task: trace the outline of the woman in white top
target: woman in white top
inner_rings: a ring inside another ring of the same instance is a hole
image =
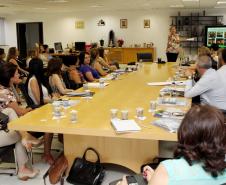
[[[44,84],[46,84],[45,82],[43,68],[43,61],[37,58],[34,58],[30,61],[29,66],[29,75],[26,84],[28,91],[28,93],[30,97],[36,105],[40,105],[41,106],[52,101],[51,97],[49,94],[48,90]],[[50,152],[53,134],[49,133],[45,133],[44,136],[44,154],[43,159],[50,164],[52,164],[54,160]]]
[[[62,71],[61,69],[63,64],[61,59],[59,58],[54,58],[49,61],[47,69],[49,77],[49,83],[53,92],[56,93],[60,93],[58,94],[64,95],[69,92],[74,91],[71,89],[67,89],[63,80],[62,75],[61,76]]]

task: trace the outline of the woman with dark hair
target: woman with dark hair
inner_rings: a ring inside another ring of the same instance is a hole
[[[71,89],[67,89],[63,80],[62,75],[61,76],[62,71],[61,69],[63,64],[61,59],[59,58],[52,58],[48,63],[47,71],[49,76],[49,83],[51,88],[54,93],[58,93],[62,95],[64,95],[69,92],[74,91]]]
[[[36,105],[43,105],[52,101],[50,96],[48,92],[48,90],[45,86],[46,83],[44,77],[43,64],[42,60],[37,58],[34,58],[30,61],[29,66],[29,75],[26,82],[26,86],[28,90],[28,93],[31,98]]]
[[[116,62],[110,62],[107,57],[105,53],[105,49],[103,47],[99,47],[98,50],[99,54],[99,58],[98,59],[100,64],[104,67],[112,71],[117,70],[115,69],[119,69],[119,64]]]
[[[10,48],[9,48],[7,57],[6,62],[10,62],[16,65],[17,66],[19,71],[26,76],[28,75],[28,72],[20,67],[18,63],[19,62],[20,62],[18,59],[19,53],[18,49],[16,47],[12,47]]]
[[[53,58],[52,57],[49,53],[49,46],[46,44],[42,44],[44,45],[39,45],[39,52],[38,57],[43,61],[43,65],[45,69],[48,65],[49,60]]]
[[[104,67],[100,64],[99,59],[99,53],[97,48],[94,48],[90,50],[91,61],[90,65],[98,72],[100,76],[106,76],[108,73],[105,71],[104,71],[102,67]]]
[[[176,159],[168,160],[162,162],[154,172],[148,165],[144,169],[144,174],[147,178],[149,185],[182,185],[186,184],[207,185],[219,185],[226,182],[226,163],[225,159],[226,149],[226,125],[224,122],[224,116],[222,112],[213,107],[205,105],[206,106],[193,106],[185,116],[178,131],[178,145],[175,154]],[[127,184],[125,177],[124,176],[122,183],[123,185]]]
[[[86,81],[91,82],[92,82],[100,78],[100,77],[97,71],[91,66],[90,65],[90,56],[88,52],[81,52],[79,56],[80,67],[80,71],[83,75]]]
[[[37,58],[34,58],[30,61],[29,66],[29,75],[26,84],[27,90],[28,88],[28,93],[30,97],[36,105],[43,105],[52,101],[51,97],[49,94],[47,89],[44,84],[45,84],[44,74],[43,69],[43,61]],[[50,164],[51,164],[54,162],[53,158],[51,154],[51,146],[52,142],[53,134],[49,133],[45,133],[44,136],[44,154],[42,158],[47,162]]]
[[[13,84],[17,84],[21,82],[19,78],[20,76],[18,72],[17,66],[11,63],[5,63],[0,69],[0,96],[1,100],[0,105],[0,111],[1,111],[9,116],[9,120],[11,121],[18,118],[18,116],[21,116],[27,113],[32,110],[29,108],[23,108],[18,105],[15,97],[10,87]],[[24,146],[28,149],[30,149],[32,145],[39,145],[41,141],[31,136],[29,133],[25,132],[19,132],[11,131],[7,132],[3,131],[0,131],[0,146],[6,146],[15,143],[16,145],[16,155],[18,160],[19,168],[18,178],[22,180],[27,180],[27,179],[35,177],[39,172],[38,170],[35,170],[27,166],[28,160]],[[20,139],[23,138],[22,140]]]

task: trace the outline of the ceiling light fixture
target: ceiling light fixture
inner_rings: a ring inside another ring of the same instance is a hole
[[[100,8],[104,6],[102,5],[93,5],[89,7],[96,8]]]
[[[199,2],[199,0],[181,0],[184,2]]]
[[[52,3],[67,3],[69,1],[65,0],[50,0],[47,2]]]
[[[226,4],[226,1],[218,1],[217,4]]]
[[[170,5],[170,8],[183,8],[185,6],[183,5]]]

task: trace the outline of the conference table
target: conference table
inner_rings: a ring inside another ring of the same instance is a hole
[[[20,118],[9,123],[9,129],[13,130],[41,132],[60,133],[64,135],[64,153],[68,160],[70,165],[76,157],[81,156],[87,147],[93,147],[100,153],[101,162],[114,163],[125,166],[135,171],[139,172],[140,166],[145,163],[150,162],[154,157],[158,156],[158,144],[160,140],[165,141],[177,141],[177,137],[176,133],[171,133],[161,128],[152,125],[151,122],[155,119],[149,111],[151,100],[156,100],[162,87],[158,86],[147,86],[148,82],[166,81],[170,77],[174,75],[175,69],[175,63],[160,64],[152,63],[150,64],[145,64],[136,71],[120,75],[117,80],[109,81],[109,85],[100,89],[90,89],[95,92],[92,99],[73,97],[72,100],[79,100],[78,104],[70,108],[63,110],[65,117],[59,120],[53,120],[52,105],[50,104],[45,105],[28,113]],[[111,124],[111,118],[110,109],[115,108],[119,110],[118,118],[121,118],[120,111],[125,109],[129,111],[129,119],[134,119],[141,128],[141,131],[128,133],[116,133]],[[141,121],[135,118],[137,107],[144,107],[144,112],[145,120]],[[78,110],[78,119],[76,123],[72,123],[70,119],[70,110]],[[187,111],[190,107],[190,101],[188,98],[188,105],[181,108]],[[77,90],[82,92],[82,89]],[[94,156],[89,157],[94,159]]]

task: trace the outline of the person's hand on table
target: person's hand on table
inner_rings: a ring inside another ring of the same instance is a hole
[[[145,166],[143,170],[143,177],[149,182],[151,179],[154,173],[154,170],[149,166]]]

